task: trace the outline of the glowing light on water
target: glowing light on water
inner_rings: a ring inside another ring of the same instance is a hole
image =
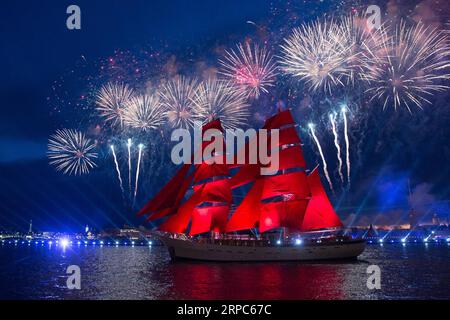
[[[68,246],[69,244],[69,240],[65,238],[64,238],[60,240],[61,245],[63,248]]]
[[[317,147],[323,164],[323,170],[326,178],[329,184],[331,190],[333,190],[333,186],[328,172],[328,166],[323,152],[322,147],[315,133],[314,126],[311,122],[309,125],[309,127],[310,131],[314,141],[315,141]]]

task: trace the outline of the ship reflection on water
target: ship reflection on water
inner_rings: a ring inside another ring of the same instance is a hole
[[[448,262],[450,258],[450,246],[435,244],[419,244],[399,245],[369,246],[358,261],[348,262],[309,263],[305,262],[245,263],[171,262],[167,250],[163,247],[69,247],[64,250],[45,246],[0,246],[0,254],[5,264],[0,265],[0,299],[263,299],[267,300],[290,299],[450,299],[450,292],[447,281],[450,277]],[[66,285],[66,270],[69,265],[79,265],[81,270],[81,290],[67,290]],[[380,265],[382,290],[369,290],[366,285],[367,279],[367,267],[373,264]]]
[[[280,299],[344,299],[343,289],[344,279],[343,274],[337,269],[335,265],[325,264],[312,265],[292,263],[237,264],[204,264],[186,263],[186,264],[172,266],[173,273],[174,287],[188,297],[194,297],[198,299],[265,299],[269,300]],[[225,286],[222,282],[229,282]]]

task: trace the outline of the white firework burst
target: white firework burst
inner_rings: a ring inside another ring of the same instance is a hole
[[[243,44],[239,43],[237,47],[237,51],[234,50],[226,51],[223,60],[218,60],[222,68],[219,72],[235,83],[237,85],[242,87],[248,92],[251,97],[258,98],[261,92],[268,93],[268,87],[273,87],[276,77],[276,72],[277,68],[269,51],[264,47],[261,48],[257,45],[251,45],[248,43]]]
[[[183,76],[179,76],[163,84],[159,94],[160,94],[160,101],[165,113],[167,119],[170,126],[174,128],[186,128],[193,127],[194,120],[196,116],[196,110],[193,100],[198,89],[199,84],[198,80],[188,78]]]
[[[165,118],[165,114],[157,95],[139,95],[131,98],[126,104],[123,114],[124,124],[130,127],[146,131],[160,127],[164,122]]]
[[[310,91],[314,92],[321,91],[331,93],[333,88],[344,85],[343,78],[348,78],[351,73],[348,62],[351,52],[348,42],[348,37],[338,23],[332,20],[322,22],[318,20],[312,23],[306,24],[293,30],[292,35],[285,40],[282,46],[282,54],[280,61],[283,71],[288,74],[303,81]]]
[[[114,126],[120,125],[122,128],[123,122],[123,114],[125,105],[133,96],[133,91],[128,85],[121,83],[106,83],[99,91],[96,96],[97,109],[106,122]]]
[[[354,85],[358,80],[368,81],[367,75],[373,68],[377,68],[377,66],[373,64],[373,56],[377,55],[382,49],[386,40],[383,36],[384,26],[380,26],[380,28],[370,28],[368,25],[368,21],[364,14],[359,14],[351,14],[343,18],[339,25],[341,29],[346,43],[348,47],[346,63],[349,71],[348,76],[345,77],[347,84]]]
[[[55,166],[57,171],[61,171],[65,174],[74,175],[78,175],[87,174],[92,168],[96,167],[96,163],[94,161],[97,157],[97,153],[93,152],[96,144],[85,136],[84,134],[78,131],[70,129],[63,129],[61,130],[57,130],[49,139],[47,154],[50,160],[50,164]]]
[[[371,96],[371,100],[376,99],[383,102],[383,109],[391,105],[396,109],[401,106],[406,107],[410,112],[413,105],[422,108],[424,104],[430,104],[429,97],[434,93],[449,89],[442,82],[450,77],[450,44],[448,34],[444,31],[418,23],[408,27],[405,21],[401,21],[397,26],[390,37],[384,32],[384,47],[379,53],[373,56],[374,61],[377,66],[367,75],[371,85],[366,91]]]
[[[195,107],[198,114],[197,119],[206,122],[216,119],[220,119],[224,128],[236,128],[246,124],[249,116],[247,97],[246,92],[229,81],[214,79],[210,79],[201,83],[196,93],[194,100]]]

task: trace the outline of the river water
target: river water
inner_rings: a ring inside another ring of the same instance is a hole
[[[165,247],[99,247],[87,246],[52,247],[33,245],[0,245],[0,299],[271,299],[450,299],[450,244],[402,244],[369,245],[356,262],[307,263],[290,262],[278,263],[227,263],[171,262]],[[71,265],[78,265],[81,271],[81,290],[68,290],[66,268]],[[381,272],[381,290],[371,290],[367,289],[367,268],[371,265],[379,265]]]

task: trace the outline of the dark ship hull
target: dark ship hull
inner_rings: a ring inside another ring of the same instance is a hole
[[[240,262],[273,261],[303,261],[324,260],[347,259],[355,259],[364,251],[366,242],[362,239],[352,240],[340,240],[325,242],[311,242],[299,244],[285,245],[268,245],[252,240],[246,241],[242,240],[224,241],[219,240],[211,241],[192,240],[187,238],[181,239],[165,235],[160,237],[163,243],[166,245],[173,260],[184,259],[204,261]]]

